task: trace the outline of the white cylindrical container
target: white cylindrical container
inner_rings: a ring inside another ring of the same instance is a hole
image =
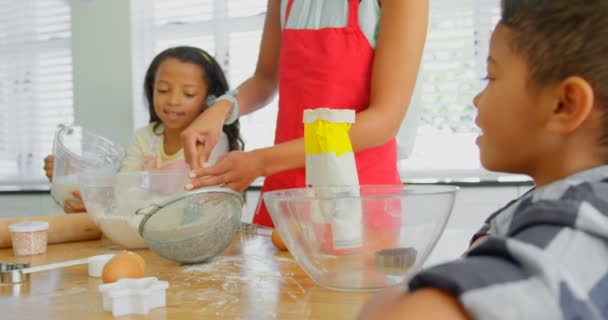
[[[360,251],[362,246],[362,207],[359,198],[359,181],[353,149],[348,132],[355,121],[356,114],[354,110],[321,108],[305,110],[303,116],[306,161],[305,165],[307,185],[313,187],[317,196],[322,198],[343,197],[343,199],[336,199],[318,202],[313,210],[313,218],[317,235],[324,251],[330,254],[348,254]]]
[[[8,228],[11,234],[13,251],[15,256],[21,256],[34,255],[46,253],[48,236],[49,223],[40,221],[32,221],[30,222],[24,222],[11,225]]]

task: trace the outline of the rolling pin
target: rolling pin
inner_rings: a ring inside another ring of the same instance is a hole
[[[75,213],[73,214],[67,214],[18,218],[14,218],[0,219],[0,248],[10,248],[12,244],[11,236],[8,227],[13,224],[28,221],[45,221],[49,223],[48,236],[48,244],[71,242],[94,240],[100,239],[102,234],[99,229],[90,218],[88,213]]]

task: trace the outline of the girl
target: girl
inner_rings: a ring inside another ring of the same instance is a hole
[[[184,159],[180,136],[183,130],[201,113],[214,103],[217,97],[227,92],[229,88],[224,73],[214,58],[202,49],[186,46],[180,46],[167,49],[157,55],[149,66],[144,79],[144,90],[150,113],[150,124],[136,132],[133,142],[121,167],[120,171],[159,170],[168,170],[188,167]],[[243,142],[240,137],[238,120],[228,125],[223,126],[221,137],[211,153],[208,163],[213,163],[223,155],[232,150],[242,150]],[[68,213],[85,211],[84,205],[67,199],[63,210]],[[53,156],[45,158],[45,170],[48,178],[52,181],[53,163]],[[74,196],[79,197],[79,191],[74,191]]]
[[[131,171],[161,169],[187,168],[188,166],[184,159],[180,136],[183,130],[202,112],[211,104],[215,102],[215,98],[222,95],[228,91],[228,84],[221,68],[214,58],[201,49],[187,46],[182,46],[167,49],[156,56],[151,63],[146,73],[144,83],[144,89],[150,112],[150,124],[136,132],[134,140],[121,167],[121,171]],[[236,120],[232,124],[223,126],[221,138],[211,154],[207,162],[215,163],[219,157],[225,154],[229,151],[242,149],[243,143],[239,135],[239,124]]]

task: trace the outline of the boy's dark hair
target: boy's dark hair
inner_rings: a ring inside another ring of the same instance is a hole
[[[593,88],[596,100],[596,106],[601,107],[603,113],[602,128],[608,128],[608,74],[608,0],[502,0],[502,16],[499,24],[506,26],[513,33],[511,48],[525,59],[529,68],[529,88],[536,88],[557,83],[571,76],[578,76],[588,81]],[[601,135],[601,144],[608,147],[608,129],[604,129]]]
[[[200,66],[202,72],[204,77],[204,81],[208,88],[208,95],[214,95],[218,97],[229,91],[229,87],[223,71],[215,59],[205,51],[199,48],[187,46],[178,46],[164,50],[155,57],[150,64],[146,72],[144,82],[144,91],[147,102],[150,115],[150,123],[156,122],[154,129],[155,132],[161,121],[154,109],[154,102],[153,98],[155,78],[160,64],[169,58],[173,58],[183,62],[192,63]],[[238,120],[230,125],[223,125],[223,132],[227,135],[230,150],[242,150],[244,146],[244,142],[240,136],[240,125]]]

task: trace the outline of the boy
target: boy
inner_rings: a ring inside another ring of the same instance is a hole
[[[476,122],[483,132],[477,139],[482,165],[489,170],[527,174],[535,180],[536,188],[492,215],[473,238],[471,247],[462,259],[422,271],[408,283],[409,293],[400,288],[392,288],[377,295],[362,309],[362,319],[608,319],[608,165],[608,6],[607,0],[502,0],[502,17],[492,35],[488,60],[488,85],[473,99],[478,111]]]

